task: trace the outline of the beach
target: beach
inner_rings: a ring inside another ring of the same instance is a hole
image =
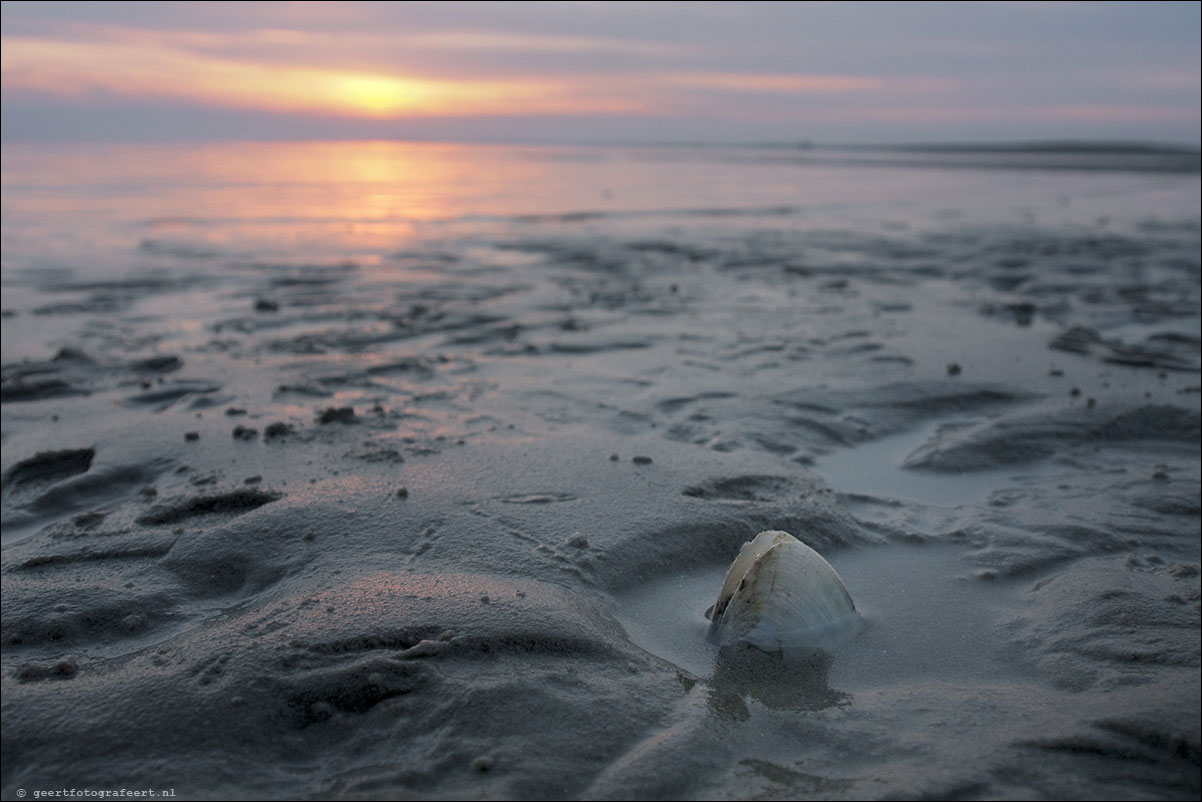
[[[567,798],[596,799],[953,798],[1196,799],[1202,789],[1200,409],[1202,216],[1196,151],[987,150],[910,153],[781,147],[559,147],[320,142],[187,145],[4,145],[2,354],[3,494],[3,798],[54,790],[171,789],[178,798]],[[786,530],[822,554],[840,574],[865,624],[852,640],[792,656],[713,645],[705,617],[740,546],[762,530]]]

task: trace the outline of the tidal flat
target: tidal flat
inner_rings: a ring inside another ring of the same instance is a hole
[[[1200,715],[1200,184],[1197,166],[1121,155],[952,153],[926,160],[778,148],[562,148],[335,142],[148,146],[5,146],[3,163],[2,472],[2,796],[45,788],[173,788],[179,798],[957,798],[1196,799],[1202,789]],[[741,544],[764,529],[788,530],[837,568],[866,624],[854,640],[797,657],[712,645],[704,616]]]

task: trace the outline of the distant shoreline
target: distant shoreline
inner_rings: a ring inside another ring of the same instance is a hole
[[[612,142],[541,144],[529,142],[468,142],[412,139],[314,139],[307,143],[342,142],[373,146],[455,147],[561,151],[586,150],[628,151],[636,155],[632,158],[738,162],[822,166],[965,169],[997,169],[1184,174],[1202,173],[1202,150],[1185,145],[1138,141],[1098,140],[1027,140],[985,143],[955,142],[940,143],[848,144],[812,143],[808,141],[743,143],[656,143]],[[2,144],[8,151],[24,148],[64,148],[85,152],[90,148],[202,148],[234,144],[259,145],[298,143],[292,140],[237,139],[224,142],[201,140],[193,142],[38,142],[8,139]]]

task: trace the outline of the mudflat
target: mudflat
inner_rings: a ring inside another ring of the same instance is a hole
[[[2,796],[52,789],[172,789],[179,798],[334,796],[352,798],[1197,798],[1200,790],[1200,201],[1198,166],[1104,154],[943,153],[939,158],[746,148],[526,148],[384,143],[179,146],[4,146],[3,354]],[[705,616],[741,543],[767,529],[788,530],[835,566],[865,623],[853,640],[792,655],[713,645]]]

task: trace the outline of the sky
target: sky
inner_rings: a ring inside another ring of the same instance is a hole
[[[2,134],[5,141],[122,141],[392,139],[558,143],[772,143],[861,144],[1054,140],[1124,140],[1199,146],[1202,128],[1199,2],[1071,3],[506,2],[384,3],[334,2],[3,2],[0,32]]]

